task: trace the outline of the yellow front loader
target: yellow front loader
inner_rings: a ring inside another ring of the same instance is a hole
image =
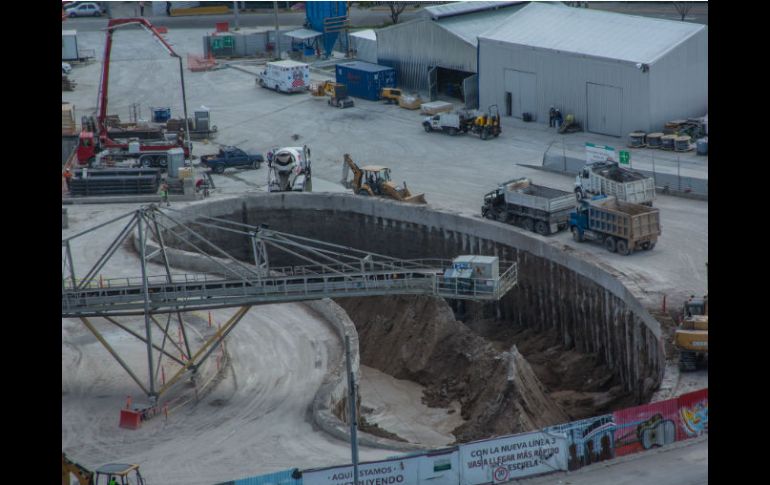
[[[350,186],[355,194],[367,196],[377,196],[389,198],[400,201],[410,203],[423,204],[427,203],[423,194],[412,195],[404,182],[403,187],[399,187],[391,181],[389,168],[382,166],[369,166],[359,167],[352,159],[349,154],[344,154],[344,161],[353,173],[353,180]]]

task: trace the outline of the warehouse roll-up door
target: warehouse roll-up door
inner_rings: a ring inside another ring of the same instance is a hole
[[[622,89],[618,87],[591,83],[587,83],[587,119],[586,130],[589,132],[614,136],[621,136],[622,130]]]
[[[478,103],[478,75],[471,75],[473,76],[466,77],[463,82],[464,105],[466,109],[475,109],[479,107]]]
[[[523,113],[531,113],[534,121],[536,118],[536,74],[528,72],[520,71],[509,69],[505,69],[504,73],[505,77],[504,91],[511,94],[511,101],[512,107],[511,116],[518,118],[522,118]]]

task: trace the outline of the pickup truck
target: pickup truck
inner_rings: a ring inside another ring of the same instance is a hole
[[[228,146],[221,148],[217,155],[205,155],[201,157],[201,166],[208,167],[215,173],[220,174],[224,172],[226,168],[249,168],[258,169],[264,160],[262,154],[248,154],[243,150],[236,147]]]

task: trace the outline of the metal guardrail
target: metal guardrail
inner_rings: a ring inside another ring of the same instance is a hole
[[[327,298],[413,294],[432,295],[455,299],[486,300],[498,300],[517,283],[517,266],[513,262],[497,280],[468,280],[443,277],[444,267],[416,267],[412,269],[397,268],[381,271],[347,272],[318,272],[316,267],[291,267],[291,274],[258,278],[253,277],[240,280],[218,278],[200,274],[176,274],[169,283],[166,276],[151,276],[147,278],[150,313],[163,313],[220,308],[251,304],[296,301]],[[62,317],[117,315],[136,315],[144,313],[144,297],[142,278],[112,278],[92,282],[87,287],[78,289],[70,279],[63,280],[62,297]],[[419,265],[416,261],[407,262]]]

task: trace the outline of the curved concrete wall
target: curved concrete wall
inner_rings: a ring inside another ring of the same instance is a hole
[[[345,194],[284,193],[280,194],[251,194],[242,198],[220,200],[197,204],[183,211],[180,217],[234,256],[250,262],[252,255],[249,239],[193,223],[202,214],[254,225],[264,223],[273,229],[402,258],[449,258],[468,253],[498,256],[502,259],[518,261],[519,267],[519,284],[504,297],[494,310],[505,320],[540,329],[555,328],[568,346],[587,353],[598,353],[610,368],[617,371],[623,386],[641,402],[649,398],[662,379],[665,359],[659,324],[643,307],[629,282],[620,274],[588,255],[564,246],[555,241],[521,232],[510,226],[425,207]],[[271,265],[302,264],[281,255],[270,253]]]

